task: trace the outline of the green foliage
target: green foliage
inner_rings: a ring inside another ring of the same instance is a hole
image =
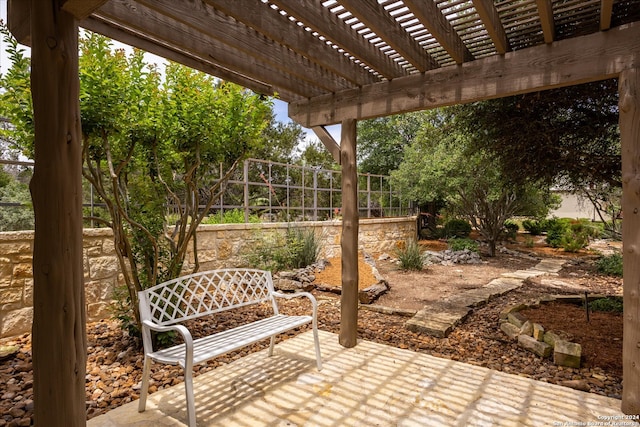
[[[32,206],[30,193],[27,185],[10,178],[6,185],[0,187],[0,202],[7,202],[19,203],[23,206],[6,206],[0,207],[0,231],[34,230],[34,215]]]
[[[601,298],[590,302],[589,306],[592,311],[606,312],[617,313],[623,313],[623,297],[607,297],[605,298]]]
[[[224,211],[222,218],[221,219],[219,214],[213,214],[203,219],[202,224],[231,224],[244,223],[245,221],[244,211],[241,209],[233,209],[231,210]],[[249,217],[249,223],[260,223],[261,221],[257,215],[251,214]]]
[[[321,249],[321,240],[317,237],[312,229],[298,229],[292,230],[290,229],[284,234],[276,232],[272,233],[266,233],[258,237],[245,256],[249,265],[254,268],[264,269],[274,272],[290,269],[305,267],[316,262]]]
[[[444,237],[449,238],[461,238],[468,237],[471,231],[471,226],[468,221],[461,219],[451,219],[445,223],[444,228]]]
[[[472,137],[474,145],[491,153],[496,159],[503,175],[509,177],[510,181],[520,183],[528,181],[565,184],[577,189],[593,186],[598,183],[608,183],[618,187],[621,181],[621,156],[618,123],[618,100],[617,79],[610,79],[591,83],[463,105],[455,108],[461,124]]]
[[[597,271],[601,273],[610,276],[623,277],[623,257],[621,253],[615,253],[610,255],[601,257],[596,264]]]
[[[405,271],[412,270],[418,271],[423,269],[423,260],[421,251],[420,246],[417,242],[412,240],[402,247],[401,248],[397,248],[395,252],[400,264],[400,268]]]
[[[474,252],[479,253],[479,245],[475,240],[467,238],[452,238],[447,241],[450,250],[455,251],[459,251],[468,250]]]
[[[489,244],[489,254],[494,256],[496,243],[504,229],[504,222],[513,216],[534,214],[544,216],[551,200],[547,187],[529,181],[515,184],[507,179],[502,173],[494,156],[487,150],[478,149],[472,142],[471,136],[465,127],[459,124],[453,109],[438,109],[423,113],[423,123],[413,142],[406,148],[403,161],[397,170],[391,173],[393,187],[400,191],[407,200],[416,201],[421,204],[442,200],[447,204],[446,209],[456,216],[466,218]]]
[[[547,230],[548,225],[548,221],[541,219],[534,219],[536,220],[529,219],[525,219],[522,223],[524,230],[528,232],[532,235],[540,235]]]
[[[545,240],[547,244],[554,248],[558,248],[562,246],[562,240],[565,233],[569,228],[571,220],[566,218],[552,218],[547,221],[547,235]]]
[[[529,248],[530,248],[534,247],[534,243],[535,245],[533,238],[529,236],[525,236],[525,246]]]
[[[507,220],[504,224],[505,232],[505,234],[508,239],[515,240],[519,229],[519,225],[516,222]]]

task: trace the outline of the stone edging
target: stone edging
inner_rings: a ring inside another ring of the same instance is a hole
[[[525,309],[534,308],[542,304],[560,300],[568,301],[584,299],[584,296],[569,296],[559,295],[557,296],[546,296],[532,303],[521,303],[510,306],[502,310],[500,314],[500,329],[512,340],[517,342],[519,346],[530,351],[543,358],[550,357],[553,353],[553,360],[556,365],[575,368],[580,368],[581,360],[581,344],[564,340],[557,334],[552,331],[546,331],[541,324],[531,322],[520,312]]]

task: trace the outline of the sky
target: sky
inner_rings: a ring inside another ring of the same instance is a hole
[[[290,123],[291,121],[287,114],[288,104],[282,101],[275,99],[273,108],[277,120],[284,123]],[[0,72],[4,73],[7,69],[9,65],[9,61],[5,53],[5,44],[0,39]],[[326,128],[338,143],[340,142],[340,124]],[[0,18],[6,23],[7,4],[7,0],[0,0]],[[158,56],[149,54],[146,57],[148,62],[160,65],[166,60]],[[314,132],[310,129],[303,128],[306,134],[305,142],[307,143],[317,140]],[[119,46],[127,46],[117,42],[113,42]],[[25,48],[28,53],[29,49],[25,47]]]

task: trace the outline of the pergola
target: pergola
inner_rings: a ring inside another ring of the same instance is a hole
[[[85,425],[85,371],[86,349],[83,276],[81,188],[81,139],[78,94],[78,27],[83,27],[289,103],[289,116],[301,125],[312,128],[342,167],[343,207],[342,257],[343,261],[342,317],[339,340],[344,347],[357,345],[357,275],[358,222],[356,164],[356,120],[506,96],[612,78],[619,78],[624,224],[624,387],[621,410],[629,414],[640,414],[640,0],[8,0],[8,23],[17,40],[32,47],[32,87],[36,132],[34,177],[31,185],[36,221],[33,264],[34,288],[33,358],[35,414],[38,425],[66,426]],[[324,126],[342,123],[341,140],[335,142]]]

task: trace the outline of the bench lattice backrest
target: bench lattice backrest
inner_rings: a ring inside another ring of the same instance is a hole
[[[238,307],[267,301],[272,302],[273,283],[270,271],[248,269],[224,269],[196,273],[165,282],[140,292],[139,296],[141,303],[141,315],[143,319],[149,319],[158,325],[169,325],[198,317],[204,315],[219,312]]]

